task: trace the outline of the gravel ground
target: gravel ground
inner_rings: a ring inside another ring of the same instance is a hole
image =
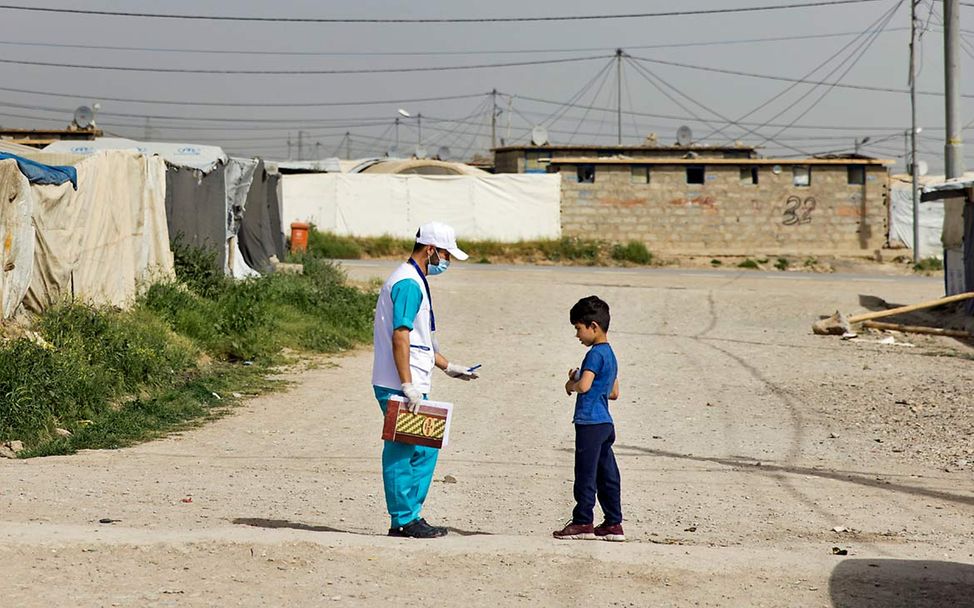
[[[288,372],[290,391],[251,399],[229,416],[200,428],[130,449],[0,463],[0,598],[20,606],[263,606],[376,605],[382,601],[453,606],[974,606],[974,435],[974,362],[970,348],[952,339],[894,335],[900,344],[884,345],[878,332],[853,341],[811,335],[811,322],[837,309],[854,313],[863,294],[908,304],[939,297],[943,283],[936,278],[797,273],[455,265],[447,275],[432,280],[441,343],[448,357],[484,368],[475,384],[436,377],[432,396],[457,404],[450,445],[442,454],[425,516],[453,530],[448,538],[425,542],[387,538],[379,461],[379,413],[369,386],[371,351],[363,349]],[[554,541],[549,535],[570,516],[572,464],[571,400],[564,397],[562,376],[584,356],[566,316],[577,297],[597,293],[612,305],[611,341],[619,357],[622,398],[614,404],[628,543]],[[349,263],[356,280],[386,275],[392,263]]]

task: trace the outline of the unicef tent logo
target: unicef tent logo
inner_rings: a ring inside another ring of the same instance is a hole
[[[199,156],[201,152],[199,148],[193,147],[182,147],[177,149],[178,154]]]

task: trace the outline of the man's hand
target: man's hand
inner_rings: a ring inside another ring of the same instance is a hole
[[[448,376],[466,381],[477,379],[479,376],[474,372],[470,371],[470,367],[453,363],[449,363],[444,370]]]
[[[421,391],[416,388],[410,383],[402,383],[402,391],[408,400],[408,410],[414,414],[419,410],[420,403],[423,399],[423,395]]]

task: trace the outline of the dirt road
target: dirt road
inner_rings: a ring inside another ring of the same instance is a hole
[[[942,338],[907,338],[913,347],[810,335],[810,324],[821,313],[856,310],[859,294],[907,303],[938,297],[943,285],[936,279],[707,271],[458,266],[432,282],[443,351],[461,363],[483,363],[483,379],[467,384],[437,375],[432,396],[458,406],[450,445],[442,454],[425,516],[453,530],[448,538],[423,542],[387,538],[379,459],[379,412],[369,389],[371,352],[363,349],[294,375],[292,390],[249,400],[232,415],[196,430],[130,449],[0,463],[0,597],[11,606],[317,606],[324,605],[565,606],[973,606],[974,602],[974,365],[965,346]],[[554,541],[549,535],[571,515],[572,401],[564,396],[562,376],[584,356],[566,316],[576,298],[599,293],[612,307],[611,340],[619,358],[622,398],[614,404],[628,543]],[[357,280],[387,274],[389,263],[358,263],[349,268]]]

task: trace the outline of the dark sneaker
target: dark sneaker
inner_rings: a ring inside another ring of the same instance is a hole
[[[448,532],[446,528],[430,526],[424,519],[419,518],[402,526],[389,529],[388,536],[410,538],[419,538],[423,539],[436,538],[445,536]]]
[[[592,540],[596,539],[592,524],[577,524],[570,521],[563,529],[553,532],[554,538],[564,540]]]
[[[626,541],[623,529],[622,524],[609,524],[604,522],[594,528],[594,535],[597,539],[615,542],[622,542]]]

